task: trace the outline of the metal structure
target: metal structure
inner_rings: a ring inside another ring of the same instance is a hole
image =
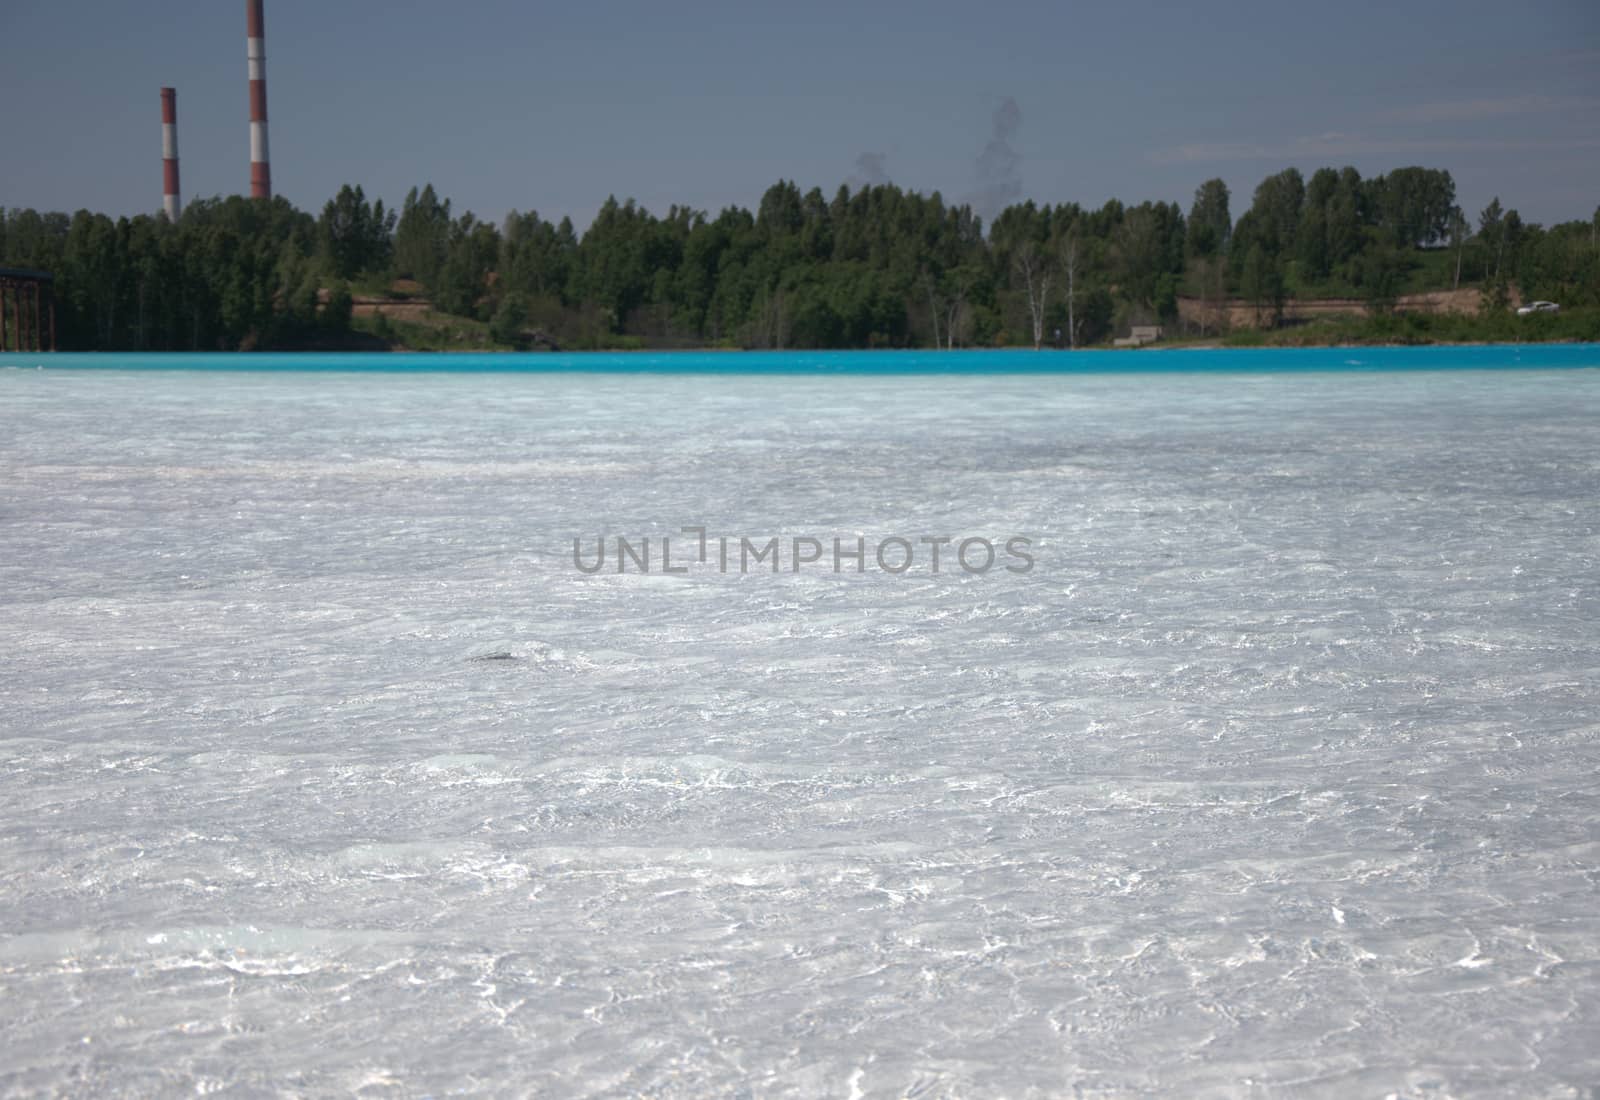
[[[263,0],[247,0],[247,47],[249,79],[251,170],[251,194],[253,198],[268,199],[272,196],[269,150]]]
[[[175,89],[165,86],[161,90],[162,114],[163,174],[163,208],[168,221],[176,225],[181,212],[181,202]]]
[[[56,351],[56,318],[52,275],[47,272],[24,269],[0,268],[0,351]]]

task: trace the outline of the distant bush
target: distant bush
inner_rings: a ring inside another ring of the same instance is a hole
[[[324,327],[335,332],[344,332],[350,328],[353,309],[353,297],[348,283],[340,279],[331,289],[328,300],[321,311],[321,320]]]
[[[525,303],[519,295],[512,294],[505,297],[489,322],[489,336],[495,343],[513,346],[521,346],[523,339],[522,333],[527,321],[527,311]]]

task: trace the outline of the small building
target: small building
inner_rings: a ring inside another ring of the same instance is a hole
[[[1131,328],[1129,337],[1114,339],[1113,347],[1140,347],[1157,342],[1162,339],[1163,333],[1161,326],[1153,325],[1136,325]]]

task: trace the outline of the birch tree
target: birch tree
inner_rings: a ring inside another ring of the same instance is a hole
[[[1456,254],[1453,284],[1452,289],[1459,289],[1460,284],[1464,246],[1469,230],[1469,225],[1460,207],[1456,206],[1451,209],[1448,225],[1450,243]]]
[[[941,306],[936,297],[935,290],[935,279],[932,272],[925,266],[922,273],[925,285],[927,290],[931,321],[933,329],[933,344],[937,351],[941,346],[939,324],[940,324]]]
[[[1075,351],[1077,345],[1077,329],[1075,313],[1076,299],[1076,276],[1078,271],[1079,251],[1076,227],[1068,232],[1062,246],[1062,268],[1066,283],[1066,302],[1068,317],[1068,331],[1069,347]]]
[[[1034,351],[1042,347],[1044,324],[1044,315],[1052,278],[1050,267],[1042,255],[1036,243],[1030,239],[1020,242],[1013,252],[1013,268],[1024,284],[1030,313]]]
[[[969,264],[963,264],[945,272],[939,281],[938,305],[944,319],[944,348],[952,350],[969,340],[972,319],[970,305],[975,289],[983,283],[981,270]]]

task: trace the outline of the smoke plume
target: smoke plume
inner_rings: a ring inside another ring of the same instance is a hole
[[[1022,194],[1021,164],[1022,157],[1013,144],[1022,123],[1022,112],[1014,98],[1006,97],[994,111],[990,138],[975,163],[976,189],[968,200],[978,215],[989,221],[1007,206],[1019,200]]]
[[[848,179],[852,190],[859,190],[868,186],[879,186],[891,182],[886,170],[887,154],[880,152],[864,152],[858,156],[855,162],[855,173]]]

